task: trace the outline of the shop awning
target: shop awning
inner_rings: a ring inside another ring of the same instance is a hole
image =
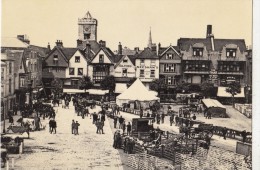
[[[226,92],[226,87],[218,87],[218,89],[217,96],[220,97],[232,97],[232,95],[230,93]],[[233,97],[239,98],[241,98],[245,97],[244,90],[244,88],[241,88],[241,92],[238,94]]]
[[[212,99],[202,99],[202,101],[205,105],[207,108],[212,107],[217,107],[225,109],[227,108],[221,104],[218,100]]]
[[[88,89],[87,91],[86,89],[86,94],[87,93],[95,95],[104,95],[109,92],[108,90],[94,89]],[[65,93],[69,93],[73,94],[78,93],[85,93],[85,91],[85,90],[75,89],[63,89],[64,94]]]
[[[72,93],[70,94],[79,93],[85,93],[85,91],[84,90],[76,89],[63,89],[63,93]]]
[[[125,83],[116,83],[115,92],[116,93],[120,93],[120,94],[124,92],[127,88],[127,84]]]

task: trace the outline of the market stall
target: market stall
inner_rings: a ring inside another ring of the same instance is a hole
[[[202,99],[202,104],[203,102],[204,107],[206,110],[206,112],[211,114],[211,117],[228,117],[226,113],[226,107],[221,104],[218,100],[212,99]]]

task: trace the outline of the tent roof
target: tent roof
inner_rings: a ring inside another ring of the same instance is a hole
[[[115,92],[116,93],[120,93],[120,94],[124,92],[126,89],[127,91],[127,84],[125,83],[116,83]]]
[[[136,79],[136,80],[130,87],[117,97],[117,99],[135,100],[143,101],[147,101],[158,100],[159,98],[155,96],[154,92],[150,92],[143,84],[140,80],[141,79]]]
[[[226,92],[226,87],[218,87],[218,89],[217,96],[222,97],[232,97],[232,95],[230,93]],[[244,90],[244,88],[241,88],[241,92],[235,95],[234,97],[241,98],[245,97]]]
[[[202,101],[206,106],[207,108],[212,107],[217,107],[226,109],[226,107],[221,104],[218,100],[212,99],[202,99]]]

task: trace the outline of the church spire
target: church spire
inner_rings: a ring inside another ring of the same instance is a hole
[[[152,48],[152,37],[151,32],[151,28],[150,26],[149,38],[148,42],[148,46],[151,50]]]

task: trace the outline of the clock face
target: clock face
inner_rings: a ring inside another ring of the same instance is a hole
[[[85,26],[84,29],[85,32],[90,32],[90,28],[92,27],[89,26]]]

